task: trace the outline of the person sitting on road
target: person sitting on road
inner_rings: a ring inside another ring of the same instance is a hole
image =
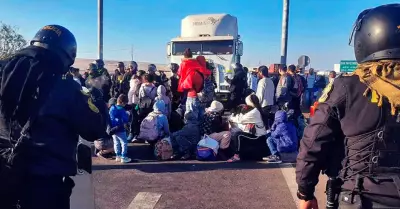
[[[171,134],[171,144],[173,148],[174,153],[171,159],[175,160],[177,159],[186,160],[192,157],[197,145],[201,138],[200,133],[198,118],[196,114],[192,112],[188,112],[184,114],[185,126],[180,130],[176,132]]]
[[[126,95],[122,94],[117,98],[117,104],[112,106],[111,107],[109,112],[110,118],[110,135],[112,135],[114,144],[114,149],[116,153],[116,162],[127,163],[131,161],[131,159],[127,157],[127,145],[128,147],[127,136],[125,126],[129,121],[129,116],[127,112],[123,107],[128,103],[128,99]]]
[[[287,113],[282,110],[276,112],[274,122],[271,128],[271,134],[266,141],[272,155],[263,159],[271,163],[278,163],[282,162],[281,158],[280,153],[290,153],[297,152],[297,146],[298,142],[297,131],[292,122],[288,122]]]
[[[114,151],[113,145],[113,141],[112,140],[104,139],[94,140],[94,145],[97,152],[96,151],[96,155],[99,157],[106,158],[111,158]]]
[[[155,101],[161,100],[164,101],[165,105],[165,109],[163,113],[167,116],[168,120],[170,118],[172,106],[171,108],[171,100],[166,94],[166,89],[163,85],[159,85],[157,89],[157,98],[156,96]]]
[[[234,132],[230,142],[233,143],[233,148],[235,153],[233,157],[227,161],[232,162],[240,161],[240,149],[239,136],[244,136],[247,138],[245,139],[254,140],[259,137],[267,134],[266,127],[269,121],[264,121],[266,117],[261,116],[263,113],[258,97],[254,94],[247,96],[245,100],[247,106],[246,109],[247,109],[246,113],[240,113],[230,118],[230,122],[237,126],[240,131]]]
[[[224,109],[224,107],[222,103],[217,101],[212,101],[212,102],[209,108],[206,108],[206,114],[205,112],[203,121],[200,126],[201,136],[205,135],[203,134],[209,135],[210,138],[214,139],[219,142],[220,145],[220,149],[225,149],[229,148],[231,135],[230,131],[228,131],[224,130],[223,120],[222,116]]]
[[[165,104],[163,100],[159,100],[154,103],[153,107],[153,111],[149,113],[141,123],[140,127],[140,131],[138,136],[137,138],[141,140],[145,140],[151,144],[152,145],[153,145],[159,140],[169,136],[170,134],[169,126],[167,117],[164,114],[166,105]]]

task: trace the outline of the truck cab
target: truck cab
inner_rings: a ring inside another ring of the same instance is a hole
[[[215,68],[213,73],[217,86],[215,90],[217,97],[222,101],[227,100],[229,93],[229,84],[225,81],[224,77],[232,78],[234,73],[232,65],[236,63],[240,63],[240,59],[243,53],[243,45],[238,34],[237,18],[228,14],[205,14],[201,15],[190,15],[181,20],[181,35],[171,40],[167,45],[167,56],[170,62],[180,64],[183,57],[183,53],[185,49],[190,48],[194,57],[201,55],[205,57],[208,61],[213,63]]]

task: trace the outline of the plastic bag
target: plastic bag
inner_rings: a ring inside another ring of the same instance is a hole
[[[219,145],[218,141],[217,141],[214,139],[213,139],[207,135],[204,135],[203,139],[200,140],[198,144],[198,146],[202,147],[206,147],[212,149],[216,155],[218,153]]]

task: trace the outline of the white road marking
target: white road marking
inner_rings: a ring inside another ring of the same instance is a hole
[[[135,197],[130,204],[127,209],[154,209],[154,208],[161,197],[161,194],[157,193],[143,192],[139,192]]]
[[[279,166],[284,177],[293,199],[296,205],[296,207],[299,207],[299,204],[297,196],[297,185],[296,180],[295,169],[292,165],[291,163],[282,163],[284,164],[280,164]]]

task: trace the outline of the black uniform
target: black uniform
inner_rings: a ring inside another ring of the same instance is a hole
[[[69,208],[69,199],[75,182],[68,176],[74,176],[77,171],[77,165],[76,152],[79,136],[91,141],[107,136],[106,131],[106,107],[101,97],[92,97],[87,93],[82,92],[81,87],[67,72],[75,57],[73,49],[71,54],[67,46],[76,45],[73,35],[66,29],[60,26],[54,25],[44,27],[32,41],[30,46],[17,53],[7,64],[2,73],[0,110],[0,179],[2,187],[0,191],[0,209],[15,208],[17,200],[22,209],[51,209],[55,208],[64,209]],[[8,169],[4,169],[6,164],[3,159],[13,155],[8,154],[13,143],[16,158],[11,165],[11,171],[18,176],[19,183],[9,182],[15,178],[7,173]],[[54,43],[40,44],[47,43],[43,40],[57,41],[55,37],[65,38],[54,48]],[[21,144],[14,143],[18,139],[22,139]],[[28,129],[24,131],[26,124],[30,124]],[[68,58],[62,56],[67,54],[72,56]],[[65,52],[61,53],[64,48]]]
[[[341,208],[361,208],[365,209],[378,208],[400,208],[400,107],[395,103],[389,103],[397,98],[400,88],[394,67],[399,65],[400,53],[400,4],[391,4],[365,10],[358,16],[352,36],[354,35],[354,46],[356,61],[360,63],[354,75],[337,77],[332,84],[331,82],[326,88],[315,113],[304,133],[297,161],[296,170],[299,198],[305,200],[313,199],[314,189],[321,171],[325,170],[327,176],[334,177],[338,175],[341,189],[336,193],[340,193],[338,201]],[[387,93],[388,88],[397,92]]]
[[[103,86],[102,85],[103,96],[103,100],[107,103],[111,97],[110,90],[111,92],[111,77],[106,68],[99,68],[99,70],[102,74],[107,80]]]
[[[98,59],[93,62],[96,64],[96,65],[99,72],[106,80],[101,89],[102,89],[103,95],[103,99],[107,104],[111,96],[111,90],[112,84],[111,77],[107,69],[105,68],[104,67],[104,62],[102,59]]]
[[[234,77],[231,79],[225,78],[226,80],[230,85],[229,89],[230,93],[230,105],[229,109],[236,107],[241,104],[244,104],[245,94],[244,96],[245,91],[248,87],[247,80],[247,76],[241,64],[237,63],[235,68],[234,69]]]
[[[300,152],[297,159],[296,170],[297,182],[299,186],[299,191],[304,194],[313,194],[321,171],[330,168],[330,158],[334,158],[333,161],[341,161],[344,154],[347,156],[343,163],[343,168],[351,166],[347,169],[342,170],[341,177],[345,181],[342,187],[345,191],[353,191],[358,177],[357,173],[368,176],[370,171],[368,165],[372,158],[371,152],[368,148],[376,138],[381,129],[384,124],[384,109],[379,107],[375,104],[371,103],[369,98],[363,96],[367,86],[360,82],[358,76],[353,76],[336,78],[332,86],[332,90],[326,102],[320,103],[317,110],[310,123],[304,131],[304,135],[300,143]],[[399,188],[389,178],[392,174],[388,173],[384,175],[390,180],[379,182],[369,177],[364,179],[363,187],[366,192],[364,197],[383,203],[394,206],[400,206]],[[332,148],[338,140],[343,144],[342,149],[332,150]],[[383,173],[378,175],[383,177]],[[400,176],[400,174],[395,174],[395,176]]]

